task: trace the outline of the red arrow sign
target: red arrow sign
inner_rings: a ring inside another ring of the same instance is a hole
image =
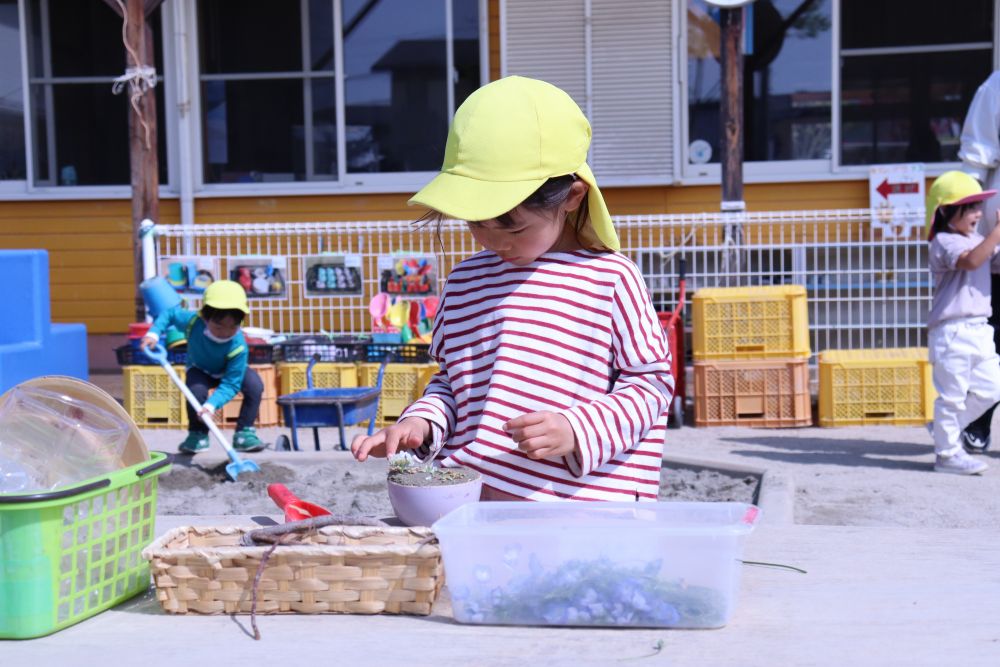
[[[893,183],[889,184],[887,177],[875,190],[887,200],[890,194],[916,193],[919,191],[918,184],[914,182]]]

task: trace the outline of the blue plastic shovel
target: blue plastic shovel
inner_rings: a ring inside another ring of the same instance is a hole
[[[231,480],[236,481],[239,474],[243,472],[260,472],[260,468],[254,461],[241,459],[209,415],[200,414],[201,418],[209,429],[225,450],[232,462],[226,466],[226,471]],[[167,359],[167,351],[158,344],[152,347],[143,349],[146,355],[161,365],[173,382],[183,393],[196,412],[201,413],[202,406],[184,382],[180,379]]]

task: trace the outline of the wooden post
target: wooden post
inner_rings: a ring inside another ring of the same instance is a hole
[[[734,217],[733,222],[727,222],[724,227],[725,251],[723,255],[723,270],[728,284],[735,284],[733,277],[741,274],[742,214],[746,210],[743,198],[743,47],[744,12],[742,7],[720,9],[721,39],[721,74],[722,82],[720,94],[721,151],[721,211]]]
[[[156,98],[154,88],[148,88],[138,101],[139,114],[131,103],[131,91],[127,90],[129,110],[130,164],[131,171],[133,248],[135,291],[135,321],[143,321],[145,317],[145,306],[138,286],[144,280],[141,243],[139,233],[141,222],[147,218],[157,222],[159,217]],[[129,47],[126,54],[128,67],[152,66],[154,61],[154,48],[152,32],[145,20],[147,9],[143,0],[127,0],[127,14],[126,41]],[[138,55],[144,62],[134,62],[133,53]]]
[[[722,143],[721,147],[722,191],[723,210],[727,210],[727,204],[733,205],[743,201],[742,163],[743,159],[743,36],[744,14],[742,7],[720,10],[721,32],[721,66],[722,72],[721,101],[721,125]]]

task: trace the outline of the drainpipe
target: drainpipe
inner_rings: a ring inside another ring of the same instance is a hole
[[[188,27],[186,15],[187,0],[181,0],[174,3],[177,85],[178,136],[179,148],[179,167],[178,171],[180,196],[179,200],[181,225],[186,228],[194,227],[193,171],[191,143],[191,96],[188,75],[188,58],[189,50]],[[193,240],[189,233],[183,236],[183,254],[193,254]]]
[[[584,53],[585,75],[585,101],[584,111],[588,120],[593,124],[593,75],[592,68],[593,64],[592,55],[592,0],[585,0],[584,5],[584,29],[585,49]],[[589,163],[593,166],[593,143],[591,143],[587,158]]]
[[[139,228],[139,237],[140,243],[143,281],[149,280],[157,275],[157,262],[155,241],[156,233],[156,225],[151,219],[147,218],[141,221]],[[147,308],[145,310],[145,321],[152,321]]]

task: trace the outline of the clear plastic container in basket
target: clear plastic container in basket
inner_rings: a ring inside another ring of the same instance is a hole
[[[465,504],[433,524],[432,531],[439,537],[455,618],[464,623],[527,625],[706,628],[723,627],[732,616],[739,587],[743,542],[754,526],[760,512],[756,506],[740,503],[705,502],[607,503],[573,501],[561,503],[494,502]]]
[[[92,404],[56,392],[30,387],[15,387],[0,409],[0,493],[9,493],[50,490],[124,468],[122,456],[130,435],[130,426],[120,418]]]

